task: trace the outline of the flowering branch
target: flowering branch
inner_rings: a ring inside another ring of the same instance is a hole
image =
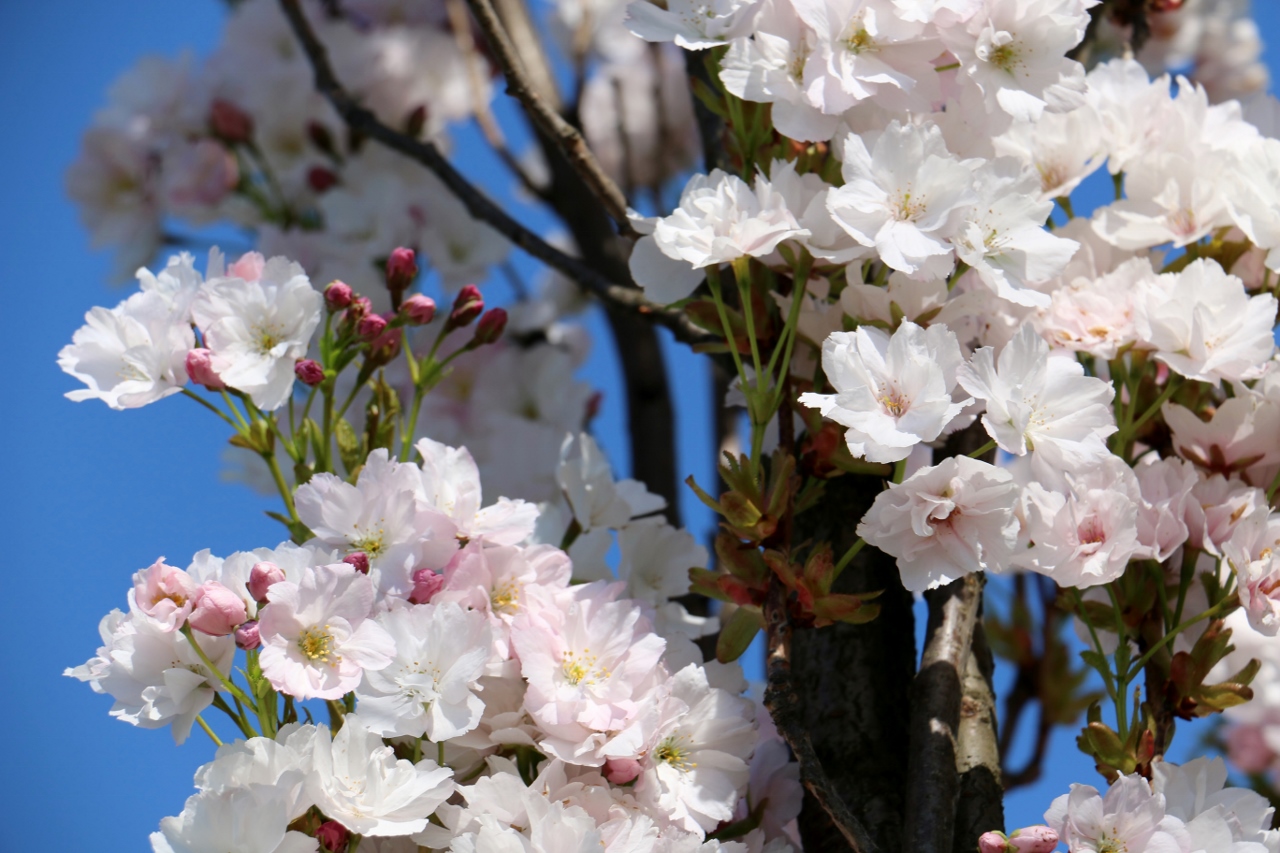
[[[673,332],[684,343],[698,343],[706,338],[705,333],[678,311],[666,309],[646,299],[639,290],[613,283],[580,261],[556,249],[513,218],[476,188],[452,166],[435,145],[395,130],[378,119],[373,112],[362,106],[339,82],[329,61],[326,49],[315,34],[296,0],[280,0],[281,7],[313,68],[317,90],[327,98],[349,127],[422,164],[439,177],[475,218],[485,222],[527,253],[576,281],[607,303],[650,317]]]

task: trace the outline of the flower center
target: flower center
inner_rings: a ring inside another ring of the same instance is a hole
[[[913,221],[922,215],[927,210],[927,199],[923,197],[914,198],[912,193],[909,189],[898,197],[892,207],[892,214],[900,221]]]
[[[172,602],[179,608],[183,607],[187,600],[185,596],[177,592],[158,592],[153,598],[151,603],[153,607],[163,600],[168,600]]]
[[[311,626],[303,630],[298,638],[298,646],[303,655],[309,660],[329,664],[332,651],[333,637],[327,626]],[[334,654],[332,663],[337,663],[341,658]]]
[[[264,322],[254,328],[254,336],[256,340],[257,353],[264,355],[268,355],[280,341],[283,336],[283,331],[275,324],[268,322]]]
[[[841,40],[847,50],[855,55],[859,55],[863,53],[876,51],[878,47],[873,36],[869,33],[861,20],[855,19],[846,29],[850,34]]]
[[[1096,517],[1090,517],[1080,524],[1078,531],[1078,536],[1080,544],[1085,545],[1094,545],[1102,543],[1106,540],[1106,532],[1100,520]]]
[[[686,772],[696,767],[697,763],[689,760],[691,750],[688,745],[683,743],[680,735],[672,735],[659,744],[654,753],[654,757],[657,762],[670,764],[677,769]]]
[[[372,560],[380,556],[386,550],[385,531],[381,526],[375,531],[367,532],[362,536],[352,541],[351,546],[353,551],[362,551]]]
[[[563,652],[562,663],[562,673],[569,684],[576,686],[582,683],[589,685],[594,684],[597,680],[597,675],[606,679],[610,673],[606,670],[602,669],[597,670],[597,657],[590,652],[589,648],[584,648],[581,655],[569,651]]]
[[[505,613],[514,613],[518,608],[518,593],[515,583],[509,580],[495,586],[491,592],[490,601],[492,610]]]

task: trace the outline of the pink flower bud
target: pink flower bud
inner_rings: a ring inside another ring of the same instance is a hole
[[[315,386],[324,381],[325,375],[323,367],[317,362],[311,359],[302,359],[295,364],[295,374],[297,378],[307,386]]]
[[[225,636],[234,632],[235,628],[246,621],[247,613],[245,603],[238,595],[220,583],[213,581],[208,581],[199,587],[194,596],[194,608],[188,618],[188,624],[195,629],[212,636]]]
[[[413,249],[398,247],[392,251],[386,263],[386,287],[393,292],[401,292],[407,289],[418,275],[419,270]]]
[[[349,564],[357,571],[367,575],[369,572],[369,561],[366,553],[358,551],[348,555],[343,558],[342,562]]]
[[[331,820],[323,823],[317,828],[315,836],[319,843],[321,849],[330,853],[342,853],[346,850],[350,836],[349,831],[339,823]]]
[[[1008,842],[1009,850],[1019,853],[1052,853],[1058,845],[1059,839],[1058,833],[1050,827],[1042,825],[1034,825],[1016,831],[1010,836]]]
[[[371,341],[381,335],[386,328],[387,324],[387,320],[380,315],[376,314],[368,314],[360,319],[357,325],[357,333],[361,338]]]
[[[401,307],[401,312],[413,325],[424,325],[430,323],[436,314],[436,303],[429,297],[419,294],[414,294],[404,301]]]
[[[213,391],[223,390],[226,386],[212,367],[212,351],[206,348],[195,348],[188,352],[185,362],[185,368],[188,375],[193,382]]]
[[[408,600],[414,604],[424,604],[429,603],[436,593],[444,586],[445,580],[443,575],[429,568],[422,568],[415,571],[412,576],[414,586]]]
[[[455,300],[446,326],[448,330],[464,327],[468,325],[484,311],[484,300],[478,288],[474,285],[466,285],[461,290]]]
[[[128,594],[131,608],[144,614],[170,631],[178,630],[186,621],[194,605],[193,599],[198,588],[194,580],[183,570],[167,565],[162,556],[151,566],[134,574],[134,589]]]
[[[269,588],[276,583],[285,580],[285,573],[275,564],[268,561],[257,562],[252,566],[247,586],[250,595],[260,603],[267,602]]]
[[[1005,853],[1008,849],[1008,843],[1006,837],[1003,833],[995,831],[983,833],[978,840],[979,853]]]
[[[354,295],[350,286],[339,280],[335,280],[326,287],[324,294],[327,307],[332,312],[343,309],[351,304]]]
[[[642,769],[640,763],[633,758],[607,759],[604,766],[604,775],[611,783],[621,785],[632,781],[638,777]]]
[[[235,641],[238,648],[248,651],[258,648],[260,644],[260,634],[259,623],[256,621],[247,621],[238,626],[235,631]]]
[[[470,345],[474,347],[495,343],[501,336],[507,323],[508,317],[507,312],[501,308],[493,308],[484,314],[477,325],[473,339]]]
[[[372,314],[372,303],[367,297],[355,296],[351,301],[350,305],[347,310],[346,318],[355,323],[365,316]]]
[[[317,193],[323,193],[338,183],[338,176],[331,170],[321,166],[312,166],[307,173],[307,182],[311,189]]]
[[[247,142],[253,135],[253,121],[250,115],[232,102],[219,98],[214,100],[210,108],[209,125],[214,135],[231,144]]]

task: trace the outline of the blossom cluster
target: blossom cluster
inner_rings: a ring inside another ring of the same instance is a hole
[[[70,674],[116,700],[111,715],[144,728],[171,726],[176,741],[184,740],[204,710],[234,695],[245,740],[225,745],[196,775],[197,792],[178,816],[165,819],[151,841],[159,852],[213,849],[233,836],[263,852],[315,850],[329,822],[397,851],[398,839],[434,849],[470,850],[505,844],[533,850],[683,850],[790,849],[783,827],[798,813],[797,774],[780,742],[763,735],[738,667],[704,662],[673,599],[688,591],[688,558],[666,543],[679,534],[659,522],[633,522],[632,515],[660,506],[631,480],[615,483],[588,436],[568,441],[561,472],[569,502],[594,531],[618,527],[626,549],[621,578],[570,585],[576,566],[562,549],[537,542],[538,507],[504,498],[484,507],[478,471],[466,450],[424,440],[418,444],[421,463],[400,463],[375,450],[354,483],[321,473],[297,490],[297,510],[316,538],[219,557],[201,551],[184,570],[160,560],[135,575],[127,612],[116,610],[101,622],[102,649]],[[755,829],[741,842],[703,842],[707,833],[734,820],[750,811]],[[330,727],[294,720],[307,700],[326,700],[333,716]],[[237,647],[247,654],[248,688],[232,681]],[[636,523],[651,541],[629,549],[624,538]]]

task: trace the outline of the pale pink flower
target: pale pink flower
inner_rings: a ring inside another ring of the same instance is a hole
[[[1231,477],[1241,477],[1249,484],[1263,488],[1268,487],[1280,461],[1280,446],[1275,438],[1280,434],[1280,402],[1253,395],[1241,395],[1224,400],[1206,421],[1179,404],[1167,403],[1162,407],[1162,414],[1172,433],[1172,444],[1178,455],[1196,465],[1208,474],[1218,473]]]
[[[1136,302],[1144,296],[1145,285],[1157,277],[1148,258],[1140,257],[1128,260],[1115,269],[1098,277],[1076,277],[1051,292],[1049,306],[1032,321],[1044,338],[1055,346],[1078,352],[1084,352],[1108,361],[1115,357],[1120,348],[1136,342],[1138,333],[1135,318]]]
[[[396,644],[383,628],[369,618],[374,604],[374,587],[369,578],[343,563],[307,569],[300,583],[285,581],[274,584],[268,592],[269,602],[258,615],[262,648],[259,659],[264,675],[276,689],[300,699],[338,699],[358,685],[365,669],[380,669],[392,662]]]
[[[1280,517],[1273,513],[1254,512],[1240,521],[1222,548],[1223,556],[1235,572],[1240,602],[1255,630],[1272,637],[1280,630]]]
[[[1093,786],[1072,784],[1070,792],[1055,799],[1044,818],[1071,850],[1104,850],[1108,847],[1133,853],[1172,853],[1186,849],[1181,840],[1183,829],[1180,821],[1166,818],[1164,797],[1153,792],[1145,779],[1136,775],[1120,776],[1103,796]]]
[[[865,541],[896,558],[904,586],[913,593],[940,586],[975,571],[1002,571],[1010,565],[1018,537],[1018,521],[1014,512],[1019,492],[1009,472],[981,461],[962,456],[949,458],[935,466],[924,469],[879,494],[856,530]]]
[[[538,514],[538,507],[525,501],[500,498],[495,504],[482,508],[482,493],[480,472],[470,452],[464,447],[451,447],[424,437],[414,447],[422,458],[420,495],[426,504],[448,516],[456,527],[456,536],[461,539],[483,537],[488,544],[513,545],[524,541],[533,531]]]
[[[1140,487],[1142,499],[1137,521],[1139,542],[1152,552],[1152,559],[1162,562],[1170,557],[1187,539],[1189,534],[1186,522],[1187,506],[1193,499],[1190,493],[1199,479],[1194,469],[1189,463],[1173,458],[1157,459],[1155,454],[1147,454],[1135,465],[1134,470]]]
[[[1188,530],[1188,544],[1219,557],[1222,553],[1222,549],[1241,520],[1259,513],[1266,514],[1268,505],[1264,492],[1237,479],[1228,479],[1221,474],[1205,476],[1193,487],[1191,497],[1186,506],[1186,519]]]
[[[234,632],[235,628],[244,622],[247,617],[246,607],[242,596],[215,581],[207,581],[198,588],[193,597],[194,607],[187,621],[192,628],[212,636],[225,636]]]
[[[892,462],[906,458],[916,444],[935,440],[971,400],[952,399],[962,358],[956,336],[942,324],[923,328],[905,320],[891,336],[876,328],[863,326],[852,332],[834,332],[823,343],[823,369],[836,394],[804,393],[798,402],[845,426],[850,453],[873,462]]]
[[[176,631],[182,627],[194,607],[198,584],[183,570],[166,564],[161,556],[152,566],[135,573],[133,589],[128,594],[130,609],[148,618],[156,625],[166,631]]]
[[[628,30],[649,42],[673,42],[678,46],[691,50],[715,47],[749,31],[757,0],[671,0],[662,7],[644,0],[635,0],[626,7]]]

